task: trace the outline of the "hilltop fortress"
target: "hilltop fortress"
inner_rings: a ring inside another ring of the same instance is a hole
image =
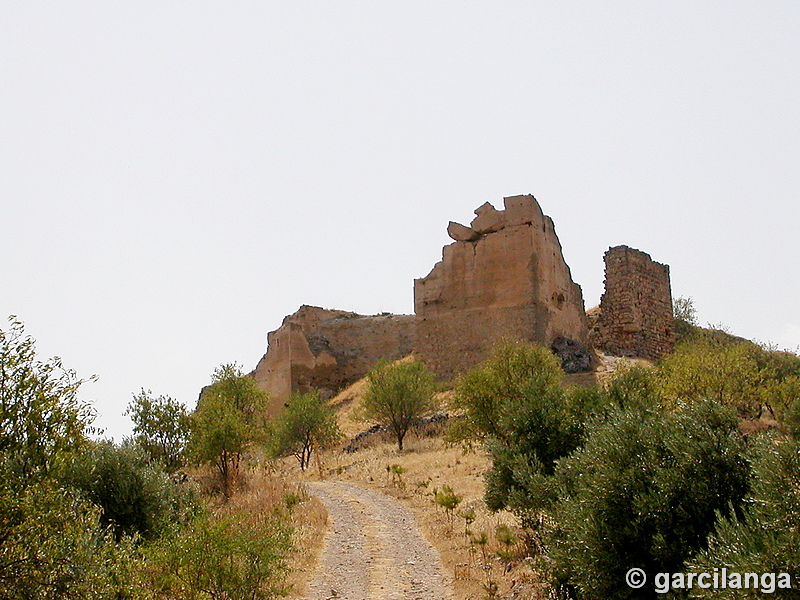
[[[609,354],[656,360],[673,348],[672,301],[668,266],[653,261],[648,254],[622,245],[609,249],[605,255],[605,290],[599,307],[586,314],[581,288],[572,279],[551,219],[543,213],[533,195],[506,197],[502,211],[487,203],[475,210],[476,218],[467,226],[450,221],[447,232],[454,241],[443,248],[443,256],[427,276],[414,281],[415,315],[389,315],[365,316],[349,312],[305,306],[285,318],[280,328],[268,334],[268,349],[252,374],[258,384],[272,395],[275,403],[284,403],[291,393],[318,389],[327,398],[362,377],[380,359],[394,360],[414,352],[443,380],[451,380],[486,359],[499,338],[519,339],[548,346],[558,355],[566,372],[590,371],[594,364],[595,349]]]

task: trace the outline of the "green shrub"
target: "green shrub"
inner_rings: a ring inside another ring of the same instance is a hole
[[[15,486],[12,479],[0,478],[0,598],[7,600],[71,600],[77,598],[88,600],[118,600],[140,598],[137,583],[138,561],[134,548],[127,542],[119,543],[100,525],[100,511],[74,493],[59,487],[52,481],[37,482],[26,486]]]
[[[772,436],[763,436],[753,450],[753,472],[752,489],[746,501],[744,515],[739,518],[720,516],[706,549],[688,563],[687,569],[703,572],[724,566],[734,572],[789,573],[795,590],[779,590],[774,596],[780,598],[800,598],[800,590],[796,589],[800,578],[800,444],[793,441],[777,440]],[[702,597],[726,598],[763,597],[759,591],[746,592],[734,590],[698,590],[695,595]]]
[[[762,402],[761,389],[764,379],[758,360],[761,349],[749,342],[719,344],[702,340],[678,346],[674,353],[664,357],[659,364],[658,379],[662,396],[674,407],[683,402],[692,402],[702,400],[712,400],[735,407],[741,416],[757,416]]]
[[[118,446],[110,442],[101,442],[94,445],[88,452],[75,457],[63,476],[64,483],[80,491],[86,499],[101,509],[100,522],[103,527],[111,527],[118,540],[125,536],[140,536],[145,539],[153,539],[170,525],[186,521],[189,515],[196,507],[196,502],[189,488],[173,480],[161,470],[160,465],[151,463],[139,448],[131,444]]]
[[[266,600],[285,595],[284,575],[287,570],[287,558],[291,545],[291,529],[283,517],[276,513],[231,512],[223,516],[201,515],[194,522],[171,537],[165,537],[147,549],[150,573],[150,587],[156,598],[167,600],[178,598],[186,600],[224,599],[229,600]]]
[[[454,517],[454,511],[462,501],[463,497],[454,492],[454,490],[448,485],[443,485],[441,489],[436,491],[434,495],[434,503],[445,510],[450,528],[452,529]]]
[[[560,384],[563,375],[557,358],[546,348],[506,341],[496,348],[492,358],[458,380],[452,408],[465,415],[450,433],[451,441],[483,439],[492,459],[492,467],[486,476],[486,503],[492,511],[510,507],[528,527],[534,527],[541,514],[556,499],[553,478],[557,460],[568,455],[584,442],[584,423],[589,416],[601,410],[609,403],[603,394],[585,390],[565,391]]]
[[[657,389],[668,406],[676,406],[682,402],[693,402],[699,400],[713,400],[735,407],[741,417],[751,418],[759,415],[763,404],[781,411],[800,395],[800,357],[792,353],[771,350],[740,338],[718,339],[707,337],[699,337],[678,345],[674,353],[664,356],[654,373]]]
[[[726,515],[740,506],[748,485],[749,468],[744,456],[744,443],[737,431],[738,420],[732,410],[711,402],[699,402],[678,412],[668,412],[659,408],[637,407],[622,412],[615,418],[591,425],[586,444],[558,464],[559,498],[551,514],[552,522],[548,540],[556,581],[580,598],[593,599],[629,598],[632,592],[625,582],[625,572],[635,566],[650,574],[681,571],[685,560],[704,547],[718,512]],[[637,597],[655,596],[644,589]]]

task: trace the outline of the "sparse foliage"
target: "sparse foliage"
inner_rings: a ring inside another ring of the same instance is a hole
[[[367,386],[363,398],[362,409],[366,418],[387,426],[393,433],[398,445],[398,449],[402,452],[404,439],[408,431],[422,416],[436,409],[436,403],[434,397],[435,388],[433,376],[423,363],[416,360],[391,363],[379,362],[367,375]]]
[[[172,473],[182,467],[184,462],[183,453],[188,439],[190,428],[189,415],[184,405],[168,396],[153,397],[152,391],[142,389],[140,393],[134,395],[133,401],[129,404],[125,414],[129,416],[134,423],[133,440],[151,459],[160,463],[168,473]]]
[[[328,448],[342,437],[334,411],[324,403],[316,392],[303,394],[293,394],[276,424],[273,442],[273,453],[279,456],[295,455],[302,471],[308,467],[314,450]]]
[[[406,469],[402,466],[398,464],[394,464],[388,465],[387,463],[386,467],[387,473],[391,475],[392,484],[401,489],[405,488],[405,483],[402,478],[402,474],[406,473]]]
[[[212,377],[212,384],[203,390],[196,409],[191,417],[191,432],[187,452],[194,462],[200,464],[209,463],[215,466],[221,480],[223,493],[227,498],[231,494],[238,475],[241,458],[244,452],[263,436],[263,415],[268,395],[256,385],[252,378],[243,374],[237,365],[229,364],[217,368]]]
[[[673,316],[675,319],[683,321],[690,325],[694,326],[698,326],[696,311],[692,297],[679,297],[673,299]]]
[[[434,495],[434,501],[436,504],[444,509],[451,529],[452,530],[454,518],[454,512],[463,499],[463,497],[454,492],[454,490],[448,485],[443,485],[441,489],[436,491]]]
[[[476,518],[476,513],[474,508],[470,508],[467,510],[463,510],[458,513],[460,517],[464,520],[464,533],[467,538],[469,535],[469,528],[474,522]]]

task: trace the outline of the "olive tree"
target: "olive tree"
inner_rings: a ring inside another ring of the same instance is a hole
[[[301,470],[305,470],[309,464],[313,452],[318,449],[327,447],[338,440],[341,436],[336,417],[335,412],[322,401],[318,393],[312,392],[304,394],[293,394],[276,423],[272,449],[274,454],[278,456],[294,455],[298,460]]]
[[[423,415],[436,409],[434,377],[422,362],[415,360],[390,363],[381,361],[367,374],[367,386],[362,399],[362,409],[365,417],[388,427],[392,432],[398,444],[398,449],[402,452],[404,439],[408,431]]]
[[[261,438],[263,433],[263,417],[268,394],[257,386],[252,377],[245,375],[236,364],[227,364],[217,368],[212,376],[212,384],[204,389],[198,401],[197,407],[191,417],[191,430],[188,449],[189,455],[196,464],[211,464],[216,468],[221,480],[223,493],[226,497],[230,496],[238,475],[241,456],[250,446]]]
[[[557,583],[571,590],[573,597],[584,599],[630,598],[632,590],[625,584],[625,572],[635,566],[649,574],[684,571],[684,561],[705,547],[718,515],[731,516],[740,510],[749,482],[750,469],[744,453],[745,444],[737,429],[738,420],[733,409],[711,401],[701,401],[674,413],[657,406],[636,406],[626,409],[607,419],[594,421],[589,427],[585,444],[557,464],[555,476],[559,484],[558,499],[550,513],[547,547]],[[642,598],[657,597],[652,589],[640,591]]]

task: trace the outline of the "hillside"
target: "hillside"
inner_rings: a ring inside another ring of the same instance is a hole
[[[493,513],[486,508],[484,476],[491,466],[490,457],[478,447],[469,451],[446,444],[442,437],[445,423],[433,423],[413,430],[403,453],[397,451],[396,443],[384,432],[370,432],[374,424],[359,417],[359,410],[366,380],[360,379],[328,401],[328,405],[336,410],[339,425],[348,442],[335,449],[324,453],[316,468],[302,475],[293,460],[283,463],[293,475],[305,481],[340,481],[364,486],[395,498],[414,513],[425,537],[438,551],[447,574],[452,581],[456,600],[484,598],[489,582],[495,582],[502,598],[537,598],[543,585],[540,577],[532,567],[532,560],[524,558],[523,532],[514,516],[508,511]],[[568,386],[591,386],[607,380],[618,370],[650,362],[598,354],[597,366],[592,373],[566,374],[563,383]],[[448,485],[461,499],[451,518],[434,500],[435,493]],[[502,537],[509,529],[517,539],[512,543]],[[445,405],[452,392],[439,393],[441,402]],[[357,450],[349,452],[343,450],[344,445]]]
[[[440,420],[423,424],[408,435],[405,451],[398,452],[395,440],[361,416],[360,406],[367,382],[362,378],[328,401],[328,406],[334,409],[346,442],[320,456],[315,468],[304,474],[286,462],[293,475],[309,483],[317,481],[340,482],[361,486],[392,497],[413,512],[422,534],[441,556],[445,576],[451,581],[455,600],[486,598],[545,598],[549,580],[531,549],[538,543],[527,537],[530,533],[511,511],[490,512],[485,503],[486,476],[492,468],[492,457],[477,444],[468,450],[446,444],[442,436],[446,423]],[[739,410],[737,439],[742,440],[758,432],[790,428],[777,419],[768,399],[790,420],[791,412],[783,408],[782,394],[793,394],[800,370],[800,358],[793,354],[765,348],[723,331],[684,323],[681,346],[657,365],[652,362],[597,353],[593,372],[563,375],[562,385],[569,390],[617,387],[615,394],[639,394],[629,386],[642,384],[636,369],[643,366],[658,386],[666,404],[670,393],[712,397]],[[706,390],[680,391],[685,369],[693,386],[706,385]],[[441,404],[446,407],[453,391],[439,393]],[[623,380],[630,374],[634,377],[620,387],[614,381],[621,374]]]

